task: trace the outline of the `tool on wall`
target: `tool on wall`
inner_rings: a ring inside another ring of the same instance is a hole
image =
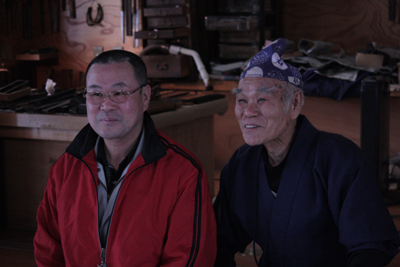
[[[62,0],[61,3],[61,5],[62,11],[66,11],[66,0]]]
[[[122,0],[121,3],[120,19],[121,27],[121,40],[123,44],[125,41],[124,23],[124,0]]]
[[[14,1],[9,0],[11,1],[9,1],[10,4],[9,9],[10,13],[9,17],[10,15],[10,23],[11,31],[15,30],[15,12],[14,14],[15,5]]]
[[[397,0],[397,13],[400,14],[400,0]],[[400,24],[400,15],[398,15],[398,24]]]
[[[53,32],[53,20],[52,9],[52,5],[51,0],[48,0],[48,9],[49,15],[50,33],[52,36]]]
[[[134,34],[136,27],[137,24],[136,23],[137,16],[136,13],[137,5],[136,0],[132,0],[132,12],[131,10],[132,14],[132,36],[134,36]],[[137,47],[135,43],[135,39],[133,39],[133,46],[134,48]]]
[[[13,19],[11,22],[11,29],[14,30],[19,31],[20,29],[20,1],[18,0],[15,0],[11,1],[13,4],[12,9]]]
[[[23,3],[23,35],[24,39],[32,39],[32,0],[24,0]]]
[[[139,32],[140,21],[141,11],[141,5],[140,0],[133,0],[137,3],[135,5],[136,11],[136,17],[135,28],[135,32]],[[135,38],[134,47],[138,47],[139,45],[139,38]]]
[[[59,0],[54,0],[54,32],[58,33],[60,30],[60,23],[59,16],[60,4]]]
[[[396,13],[396,1],[398,0],[389,0],[388,6],[389,14],[389,20],[391,21],[395,21]]]
[[[72,18],[76,18],[76,11],[75,0],[68,0],[69,12],[69,17]],[[103,12],[102,13],[103,15]]]
[[[125,14],[124,14],[126,30],[126,36],[132,36],[133,34],[133,30],[132,13],[132,0],[124,0],[124,8]]]
[[[8,23],[9,21],[9,17],[8,17],[10,5],[8,0],[2,0],[1,3],[1,14],[2,20],[1,18],[2,26],[2,34],[6,36],[8,36],[9,32],[9,27]]]
[[[91,5],[88,9],[86,13],[86,21],[88,26],[92,26],[100,24],[103,19],[104,15],[103,9],[101,5],[97,1],[93,0],[92,3],[97,2],[97,13],[95,19],[93,19],[92,14],[93,7]]]
[[[40,21],[41,33],[45,33],[45,28],[44,13],[44,0],[40,0],[39,2],[40,6]]]

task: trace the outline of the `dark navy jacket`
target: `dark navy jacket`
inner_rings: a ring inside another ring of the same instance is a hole
[[[264,251],[259,266],[325,266],[346,266],[347,253],[361,249],[377,249],[387,254],[388,264],[398,252],[400,239],[392,219],[385,205],[377,184],[377,178],[372,175],[364,161],[359,146],[340,135],[319,131],[311,125],[305,116],[299,115],[300,128],[289,152],[276,198],[272,194],[267,181],[264,165],[260,157],[262,145],[256,146],[244,145],[236,151],[221,173],[220,191],[214,204],[218,227],[218,253],[216,266],[235,266],[233,259],[235,253],[239,251],[243,252],[248,244],[254,239]]]

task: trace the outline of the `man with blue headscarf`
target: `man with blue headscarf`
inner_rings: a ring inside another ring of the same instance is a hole
[[[342,136],[317,130],[301,112],[304,99],[302,89],[305,79],[296,68],[284,62],[281,57],[286,47],[284,39],[278,39],[267,46],[254,57],[241,75],[238,88],[232,90],[236,98],[235,112],[246,144],[237,150],[222,171],[220,181],[220,191],[214,204],[218,228],[218,254],[215,266],[236,266],[234,256],[237,251],[243,252],[252,241],[259,245],[263,252],[258,266],[292,266],[305,267],[352,266],[374,267],[388,265],[397,253],[400,240],[398,233],[378,188],[377,177],[373,176],[362,156],[360,148],[355,144]]]

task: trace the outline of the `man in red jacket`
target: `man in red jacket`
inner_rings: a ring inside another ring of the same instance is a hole
[[[205,171],[192,153],[156,129],[147,111],[150,101],[151,89],[147,82],[146,68],[142,60],[134,54],[123,50],[111,50],[98,55],[88,66],[86,73],[86,97],[88,124],[78,134],[66,151],[50,169],[48,182],[37,215],[38,228],[34,239],[35,259],[38,266],[142,266],[196,266],[200,267],[213,266],[216,254],[216,226]]]

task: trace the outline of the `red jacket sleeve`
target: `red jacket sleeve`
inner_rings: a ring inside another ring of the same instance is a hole
[[[43,266],[49,267],[52,266],[65,266],[65,262],[61,245],[61,240],[58,225],[58,216],[56,207],[57,197],[57,186],[53,174],[53,168],[50,168],[49,176],[43,198],[39,206],[37,214],[37,221],[38,227],[34,239],[34,250],[35,260],[38,267]]]
[[[202,173],[197,172],[183,185],[178,199],[169,219],[169,228],[165,245],[161,261],[161,267],[178,266],[192,266],[203,267],[214,266],[216,255],[216,223],[209,190],[207,178],[203,169],[201,167]]]

